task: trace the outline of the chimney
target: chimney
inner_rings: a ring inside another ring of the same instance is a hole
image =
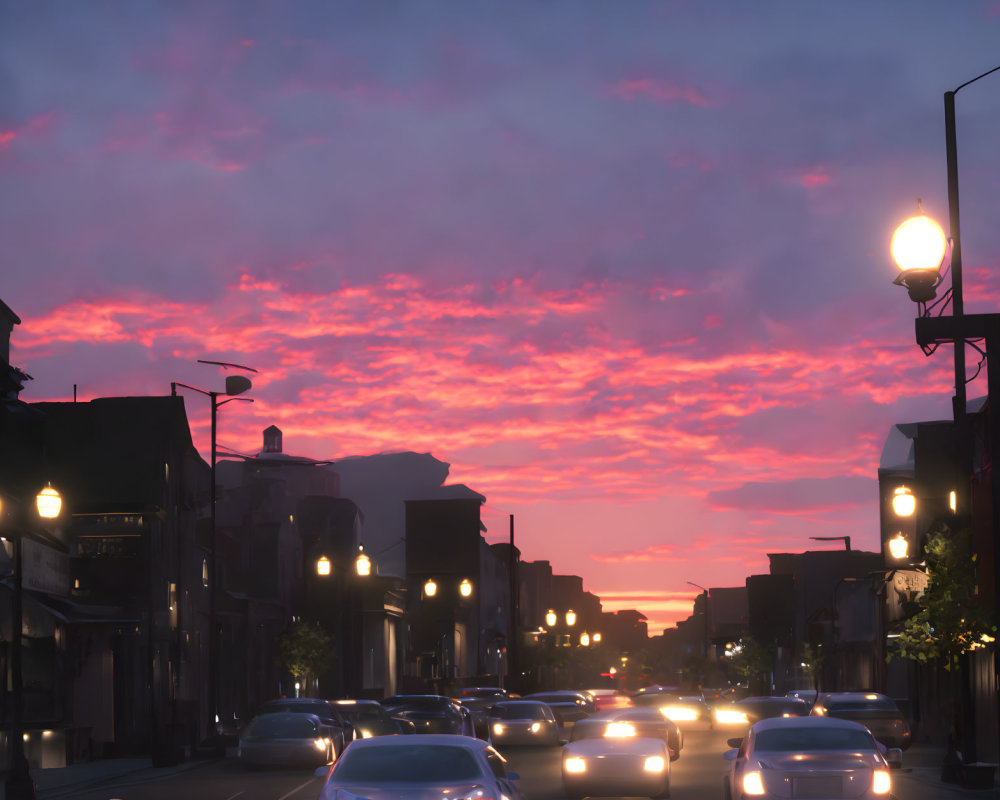
[[[263,431],[263,453],[282,453],[282,431],[276,426],[272,425]]]

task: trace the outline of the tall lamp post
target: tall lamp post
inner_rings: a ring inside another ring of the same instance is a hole
[[[8,747],[8,772],[4,787],[6,800],[35,800],[35,789],[24,750],[22,629],[23,625],[23,543],[24,533],[21,529],[23,509],[17,506],[17,514],[11,535],[13,547],[13,568],[14,588],[11,607],[11,697],[12,701],[11,720]],[[38,516],[43,519],[57,519],[61,513],[62,499],[58,492],[49,484],[39,492],[35,499]],[[6,517],[7,509],[1,509]]]
[[[249,390],[252,386],[251,380],[241,375],[228,375],[225,381],[225,392],[208,391],[179,382],[171,382],[171,394],[176,397],[178,387],[186,388],[209,397],[211,402],[211,460],[210,515],[211,537],[209,555],[209,668],[208,695],[208,723],[206,735],[210,736],[217,733],[218,719],[218,690],[219,686],[217,612],[217,541],[216,508],[217,491],[216,482],[217,450],[217,414],[219,406],[234,400],[253,402],[251,398],[235,397]],[[198,363],[212,364],[226,368],[237,368],[256,373],[256,369],[233,363],[198,360]],[[224,395],[226,399],[220,400]]]
[[[971,463],[966,414],[966,383],[965,346],[970,343],[981,353],[987,365],[988,437],[986,448],[990,466],[991,502],[991,520],[990,533],[993,546],[993,602],[994,624],[1000,624],[1000,481],[996,467],[1000,451],[1000,410],[994,406],[1000,402],[1000,368],[991,368],[1000,353],[1000,314],[964,314],[955,107],[955,96],[962,88],[1000,70],[998,66],[944,93],[947,173],[950,237],[946,240],[940,225],[921,213],[899,226],[894,233],[891,246],[893,257],[901,271],[894,283],[905,286],[920,312],[915,325],[917,342],[928,356],[942,343],[954,343],[955,395],[953,399],[953,415],[957,434],[965,453],[965,463]],[[940,300],[931,303],[942,280],[940,270],[950,245],[951,287]],[[1000,648],[994,648],[995,708],[1000,709]],[[964,745],[964,755],[976,761],[974,734]],[[943,304],[942,311],[950,299],[953,311],[951,316],[932,315],[936,306]],[[974,344],[974,340],[985,341],[985,352]]]

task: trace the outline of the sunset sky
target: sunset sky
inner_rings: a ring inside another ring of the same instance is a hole
[[[286,453],[331,459],[389,451],[428,452],[451,465],[450,478],[486,495],[487,540],[504,540],[512,513],[523,559],[548,559],[557,573],[579,574],[608,610],[638,608],[654,634],[688,615],[699,586],[733,586],[768,568],[767,553],[843,547],[808,537],[849,535],[856,549],[878,550],[877,464],[891,424],[949,417],[953,377],[948,347],[926,359],[913,340],[914,305],[897,286],[887,246],[894,227],[922,206],[947,227],[943,93],[1000,64],[1000,0],[885,2],[471,0],[139,3],[100,2],[0,4],[0,296],[23,320],[13,333],[11,361],[34,377],[20,396],[30,402],[111,396],[169,394],[171,380],[221,390],[223,377],[199,358],[253,366],[253,403],[230,403],[220,413],[219,445],[244,454],[258,452],[264,427],[280,426]],[[1000,79],[997,72],[957,95],[966,311],[996,311],[1000,297]],[[194,394],[186,401],[198,448],[208,458],[208,402]],[[968,396],[986,393],[981,375]]]

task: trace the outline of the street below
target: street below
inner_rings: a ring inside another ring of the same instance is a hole
[[[39,800],[70,798],[77,800],[248,800],[316,800],[323,781],[308,769],[269,770],[248,769],[231,757],[195,766],[163,777],[148,771],[85,787],[68,787],[39,793]],[[671,765],[671,800],[712,800],[722,797],[722,781],[728,766],[722,755],[733,732],[711,729],[704,725],[687,729],[681,757]],[[509,770],[520,774],[519,783],[528,800],[563,800],[560,747],[520,747],[500,750],[509,762]],[[894,775],[893,797],[897,800],[924,800],[935,796],[936,789],[912,773],[904,753],[904,769]],[[983,793],[967,793],[963,795],[979,796]],[[943,790],[950,795],[951,788]]]

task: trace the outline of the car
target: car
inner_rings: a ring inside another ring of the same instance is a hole
[[[552,710],[561,725],[571,725],[596,711],[595,702],[585,693],[572,690],[557,690],[555,691],[540,692],[524,695],[522,699],[533,700],[546,703]]]
[[[340,699],[332,702],[347,720],[351,722],[354,732],[354,738],[370,738],[374,736],[402,734],[411,734],[415,732],[413,722],[392,718],[378,701],[366,699]]]
[[[701,695],[710,709],[719,704],[727,704],[733,702],[736,698],[736,694],[733,688],[722,687],[718,688],[701,688]]]
[[[907,749],[912,741],[909,723],[893,699],[881,693],[856,691],[858,692],[832,692],[819,694],[810,712],[814,716],[834,717],[858,722],[866,726],[878,740],[887,746]]]
[[[848,797],[858,800],[889,800],[892,784],[890,769],[902,765],[902,750],[883,748],[862,724],[834,718],[805,716],[792,718],[774,717],[753,724],[744,737],[728,739],[731,748],[723,754],[730,763],[730,770],[723,780],[724,800],[801,797],[831,798]]]
[[[509,698],[508,692],[501,687],[467,687],[459,690],[456,699],[464,706],[470,710],[476,730],[476,734],[479,738],[488,739],[488,730],[486,718],[486,713],[489,707],[495,703]]]
[[[815,689],[796,689],[786,692],[785,696],[789,698],[799,699],[809,703],[811,707],[817,698],[819,692]]]
[[[323,727],[322,736],[330,739],[334,747],[335,757],[339,756],[354,738],[353,726],[331,701],[319,698],[283,698],[267,701],[257,709],[257,716],[270,713],[285,712],[313,714],[319,718]]]
[[[663,739],[666,744],[672,761],[679,758],[684,739],[683,734],[678,725],[655,708],[625,708],[596,713],[577,723],[572,730],[571,741],[587,738],[595,738],[612,736],[625,737],[653,737]]]
[[[248,767],[296,767],[328,764],[336,758],[331,740],[323,735],[323,723],[317,715],[298,712],[273,712],[254,717],[240,733],[237,748],[237,757],[240,763]]]
[[[517,773],[507,771],[505,758],[489,744],[474,737],[450,734],[427,734],[420,736],[387,736],[356,740],[331,768],[318,769],[315,774],[326,777],[317,800],[334,800],[338,798],[363,797],[369,800],[421,800],[432,797],[474,797],[516,800],[527,800],[516,782],[519,778]]]
[[[725,727],[746,727],[764,719],[775,717],[787,717],[808,716],[810,712],[810,705],[804,701],[792,698],[765,696],[751,696],[727,704],[715,705],[712,710],[714,725]]]
[[[584,797],[606,797],[643,796],[653,798],[665,798],[670,796],[670,754],[664,738],[630,734],[622,723],[603,735],[576,739],[563,746],[561,768],[564,793],[571,800],[578,800]]]
[[[495,704],[486,711],[486,721],[490,743],[497,747],[512,745],[559,745],[563,743],[560,737],[559,724],[551,708],[545,703],[527,700],[507,700]]]
[[[630,707],[634,705],[632,698],[616,689],[610,688],[585,689],[582,691],[594,701],[595,711],[599,712],[605,710]]]
[[[381,704],[390,717],[412,723],[416,734],[446,733],[476,737],[475,727],[470,710],[454,699],[443,695],[423,694],[413,695],[394,695],[382,700]]]

